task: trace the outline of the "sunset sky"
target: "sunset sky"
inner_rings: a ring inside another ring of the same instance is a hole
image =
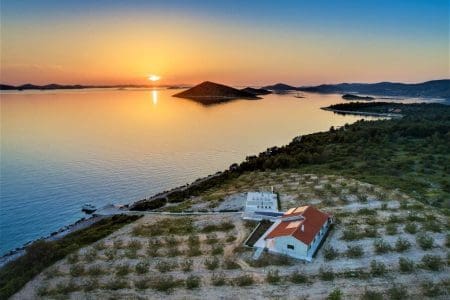
[[[225,1],[1,1],[1,82],[8,84],[36,83],[93,84],[149,83],[148,76],[154,74],[161,76],[160,84],[194,83],[210,80],[236,85],[261,85],[279,82],[300,85],[327,83],[392,81],[415,82],[449,77],[449,20],[450,0],[398,1],[299,1]]]

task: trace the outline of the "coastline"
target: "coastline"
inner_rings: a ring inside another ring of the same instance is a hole
[[[393,118],[402,118],[403,116],[402,114],[388,113],[384,113],[368,112],[360,111],[340,110],[334,109],[326,107],[322,107],[321,109],[326,111],[330,111],[339,114],[348,114],[366,116],[384,117]]]

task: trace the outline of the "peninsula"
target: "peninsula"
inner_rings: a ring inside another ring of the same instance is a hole
[[[344,94],[342,97],[343,99],[348,100],[364,100],[368,101],[376,99],[374,97],[366,96],[362,96],[351,94]]]

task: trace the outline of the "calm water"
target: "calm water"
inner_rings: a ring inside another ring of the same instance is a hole
[[[191,101],[171,97],[177,90],[88,90],[82,91],[57,91],[4,93],[0,94],[1,112],[1,168],[0,253],[4,253],[29,241],[45,235],[75,221],[84,216],[80,211],[81,204],[88,202],[100,206],[112,203],[128,203],[167,189],[181,185],[228,167],[231,163],[242,161],[247,155],[259,153],[270,146],[287,144],[297,135],[327,130],[331,127],[353,122],[362,117],[340,116],[318,108],[342,101],[340,96],[307,94],[305,99],[298,99],[290,95],[270,95],[259,101],[242,100],[206,107]]]

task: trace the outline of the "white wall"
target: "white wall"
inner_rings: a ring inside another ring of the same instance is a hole
[[[274,252],[290,256],[296,258],[301,259],[305,259],[307,256],[307,245],[306,245],[292,236],[283,236],[275,238],[266,240],[266,246],[270,252]],[[287,245],[293,245],[295,249],[288,249]]]

